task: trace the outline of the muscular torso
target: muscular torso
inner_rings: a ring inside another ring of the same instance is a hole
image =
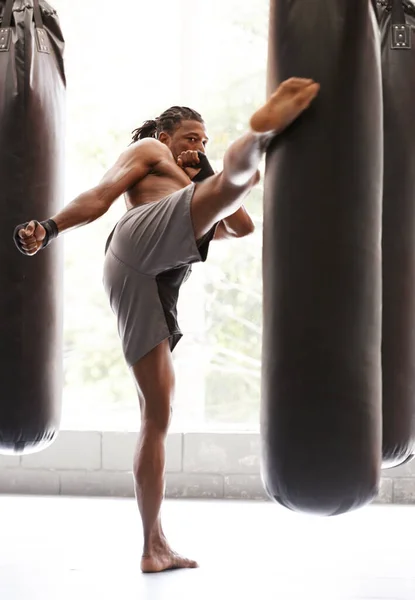
[[[190,184],[191,180],[188,176],[176,163],[172,155],[161,157],[161,159],[154,169],[132,187],[128,191],[124,196],[127,210],[136,207],[136,206],[158,201]]]

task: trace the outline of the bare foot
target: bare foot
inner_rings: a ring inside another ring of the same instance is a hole
[[[311,79],[291,78],[280,84],[277,89],[263,106],[254,113],[250,120],[250,126],[253,131],[260,133],[272,132],[277,133],[284,129],[291,123],[307,108],[318,93],[320,86]]]
[[[171,550],[167,544],[155,548],[148,554],[143,554],[141,562],[141,569],[143,573],[155,573],[173,569],[188,568],[197,568],[199,565],[194,561],[183,557]]]

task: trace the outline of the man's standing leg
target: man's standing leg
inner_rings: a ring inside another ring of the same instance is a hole
[[[163,533],[161,525],[160,510],[165,490],[165,443],[170,422],[175,383],[174,368],[168,339],[166,339],[135,364],[132,369],[138,387],[141,410],[141,427],[134,460],[135,493],[143,524],[144,546],[141,567],[144,572],[157,572],[172,568],[193,568],[198,566],[196,562],[182,557],[171,550]]]

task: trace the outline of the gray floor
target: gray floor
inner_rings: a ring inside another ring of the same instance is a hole
[[[344,516],[326,519],[293,514],[273,504],[211,501],[170,501],[165,504],[164,515],[166,533],[177,550],[198,560],[201,566],[198,570],[170,572],[158,575],[142,575],[139,570],[141,535],[134,500],[24,497],[0,496],[0,600],[93,600],[97,599],[172,600],[272,599],[279,600],[415,600],[415,507],[375,506]]]

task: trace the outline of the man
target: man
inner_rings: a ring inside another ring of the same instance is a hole
[[[162,530],[160,512],[164,491],[165,441],[170,421],[175,382],[171,352],[182,335],[177,323],[176,304],[180,286],[188,273],[192,262],[205,261],[210,241],[246,236],[255,228],[241,201],[259,180],[258,166],[269,141],[302,113],[318,93],[319,86],[311,80],[292,78],[282,83],[266,103],[251,117],[249,131],[232,143],[225,153],[222,173],[214,174],[204,162],[205,147],[208,141],[203,121],[197,112],[181,107],[174,107],[154,121],[149,121],[136,131],[133,142],[96,187],[82,194],[51,219],[41,224],[35,221],[19,226],[15,239],[21,251],[32,256],[59,234],[94,221],[105,213],[117,198],[125,194],[127,211],[117,224],[107,243],[104,270],[104,286],[117,319],[124,355],[134,377],[141,406],[141,428],[133,465],[136,497],[143,524],[144,544],[141,566],[142,572],[157,572],[172,568],[197,567],[196,562],[183,558],[171,550]]]

